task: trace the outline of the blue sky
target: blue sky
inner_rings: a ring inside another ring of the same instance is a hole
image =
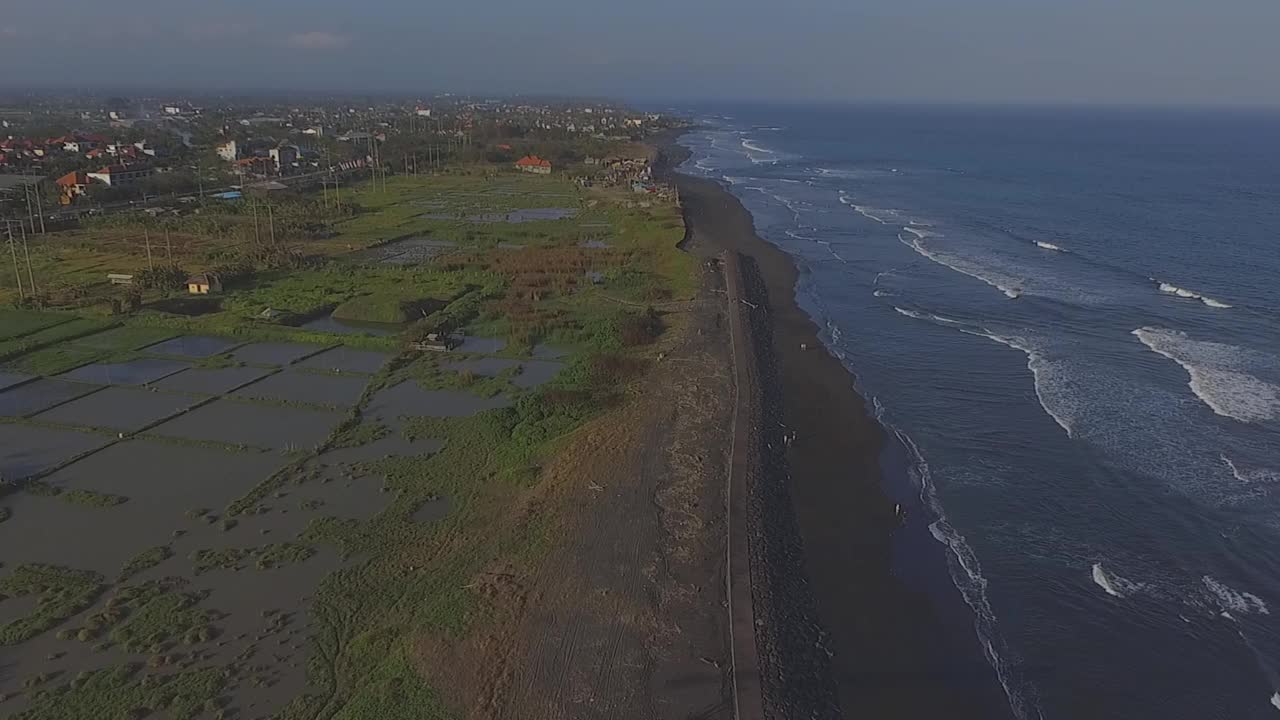
[[[714,99],[866,101],[1280,104],[1280,0],[737,0],[594,0],[425,0],[4,0],[0,5],[0,86],[124,87],[472,92],[599,95],[632,99]]]

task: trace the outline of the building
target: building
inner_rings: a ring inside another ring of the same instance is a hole
[[[187,282],[188,292],[194,295],[206,295],[212,293],[218,293],[222,292],[223,287],[219,276],[215,273],[202,273],[188,278]]]
[[[235,140],[230,140],[215,147],[215,151],[220,159],[226,162],[235,162],[239,156],[239,149]]]
[[[515,164],[516,168],[524,172],[539,174],[550,174],[552,171],[552,164],[548,160],[532,155],[520,158]]]
[[[92,181],[98,181],[112,187],[127,186],[154,175],[154,171],[150,168],[119,165],[111,165],[100,169],[96,172],[87,173],[87,177]]]
[[[61,191],[61,200],[63,204],[69,204],[77,198],[86,193],[89,185],[91,181],[86,173],[82,172],[72,172],[59,178],[55,181]]]
[[[183,115],[183,108],[179,106],[171,105],[167,105],[163,107],[163,112],[168,115]]]
[[[296,147],[285,145],[270,149],[268,154],[275,166],[277,172],[282,173],[287,169],[291,168],[298,159],[298,153]]]

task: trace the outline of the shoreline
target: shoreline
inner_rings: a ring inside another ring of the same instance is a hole
[[[884,475],[896,452],[888,431],[871,416],[850,372],[822,343],[819,328],[796,298],[800,270],[785,251],[759,237],[749,211],[719,183],[677,172],[679,161],[671,161],[673,175],[681,195],[689,232],[740,261],[746,297],[758,308],[747,311],[760,379],[761,423],[757,437],[762,473],[750,491],[756,506],[746,529],[752,548],[751,578],[766,717],[987,718],[1007,713],[1007,704],[997,709],[988,678],[963,677],[948,654],[956,650],[955,628],[946,627],[931,594],[894,574],[895,534],[904,533],[906,545],[916,546],[924,526],[901,528],[889,492],[897,499],[903,488],[889,488]],[[688,156],[671,136],[666,149],[674,158]]]

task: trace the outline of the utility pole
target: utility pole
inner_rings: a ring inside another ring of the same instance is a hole
[[[33,210],[30,193],[31,188],[30,185],[23,185],[24,194],[24,198],[28,212],[28,220],[32,228],[34,234],[35,223]]]
[[[165,234],[167,257],[168,264],[173,267],[172,253],[170,233],[169,227],[166,224],[165,230]]]
[[[273,206],[268,203],[268,210],[270,234],[270,238],[272,247],[276,247],[276,239],[274,229]]]
[[[16,248],[12,232],[11,221],[6,220],[6,232],[10,249],[16,283],[20,298],[25,298],[26,295],[24,291],[16,253]]]
[[[46,231],[45,219],[43,214],[42,203],[40,192],[40,183],[37,182],[33,191],[36,199],[37,214],[38,214],[40,221],[40,233],[45,235]],[[34,234],[34,225],[32,230]]]
[[[149,229],[144,227],[144,240],[148,262],[149,269],[154,270],[154,266],[149,238]]]
[[[22,233],[22,240],[24,253],[24,257],[27,268],[30,289],[33,296],[37,294],[36,284],[35,284],[31,261],[29,253],[29,249],[27,235],[25,228],[23,228],[19,222]],[[34,226],[31,233],[34,234]]]
[[[255,197],[252,202],[255,236],[255,244],[259,246],[261,245],[260,229],[258,215],[258,207]]]

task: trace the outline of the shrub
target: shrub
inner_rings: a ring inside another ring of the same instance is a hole
[[[618,323],[620,339],[624,347],[633,347],[651,344],[661,335],[663,328],[660,316],[653,308],[648,308],[643,314],[627,314]]]

